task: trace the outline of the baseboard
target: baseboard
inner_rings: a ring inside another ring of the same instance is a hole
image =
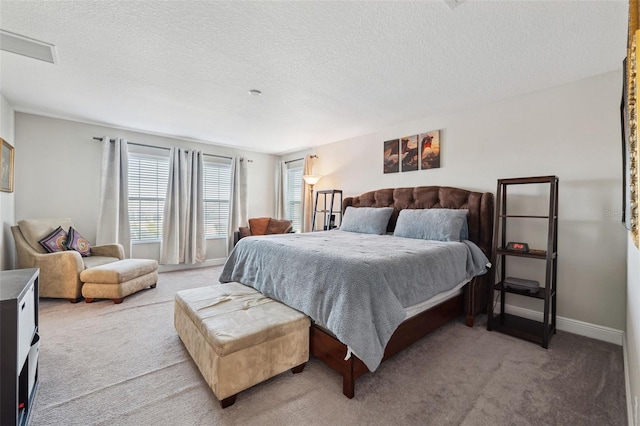
[[[627,413],[628,425],[633,426],[638,426],[637,419],[634,419],[634,406],[635,402],[632,397],[630,379],[629,374],[629,367],[627,351],[628,349],[626,339],[626,335],[627,334],[623,333],[623,355],[624,365],[625,387],[625,391],[627,406]]]
[[[622,346],[624,333],[623,331],[564,317],[556,316],[556,326],[558,330],[565,331],[575,334]],[[543,313],[538,311],[506,304],[505,307],[505,312],[525,318],[533,320],[542,321]],[[499,313],[499,303],[496,310]]]
[[[159,273],[177,271],[193,269],[223,265],[227,258],[217,258],[215,259],[208,259],[203,262],[195,264],[189,264],[167,265],[159,265],[158,271]]]

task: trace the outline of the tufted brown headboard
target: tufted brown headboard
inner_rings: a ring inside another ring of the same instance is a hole
[[[492,193],[475,192],[457,188],[436,186],[421,186],[423,187],[382,189],[365,193],[358,196],[345,198],[342,207],[343,213],[348,206],[357,207],[394,207],[394,211],[389,222],[388,231],[393,232],[399,212],[403,209],[422,209],[435,208],[468,209],[469,239],[477,245],[490,257],[492,245],[494,212],[494,197]]]
[[[435,208],[468,209],[468,215],[469,239],[482,249],[487,258],[491,259],[494,217],[494,197],[492,193],[482,193],[452,187],[430,186],[408,188],[382,189],[365,193],[358,196],[344,198],[342,208],[343,214],[348,206],[357,207],[394,207],[394,211],[389,222],[388,229],[389,233],[394,230],[399,212],[403,209],[422,209]],[[485,310],[489,299],[489,290],[492,273],[488,273],[473,280],[472,285],[467,287],[465,291],[465,308],[469,322],[469,315],[474,315]]]

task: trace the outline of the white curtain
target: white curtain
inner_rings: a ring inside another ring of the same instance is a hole
[[[276,165],[276,189],[275,212],[275,219],[288,219],[287,215],[286,206],[287,177],[287,164],[283,161],[279,161]]]
[[[231,172],[231,188],[229,212],[228,240],[227,251],[227,255],[233,248],[233,233],[241,226],[247,226],[248,221],[247,200],[247,161],[243,158],[235,157],[232,159]]]
[[[201,151],[187,150],[172,147],[170,155],[169,178],[164,208],[162,243],[160,263],[164,264],[195,263],[206,261],[206,245],[204,225],[203,196],[203,155]]]
[[[101,181],[96,241],[96,245],[119,243],[124,247],[125,258],[129,258],[131,254],[131,242],[128,205],[128,159],[127,140],[119,138],[112,142],[109,137],[102,138],[103,150],[101,176]]]
[[[302,188],[301,201],[301,205],[303,217],[303,225],[302,232],[311,232],[312,227],[313,201],[312,196],[310,193],[310,186],[303,181]],[[312,159],[310,155],[306,155],[304,159],[303,171],[303,175],[309,175],[313,174],[313,168]]]

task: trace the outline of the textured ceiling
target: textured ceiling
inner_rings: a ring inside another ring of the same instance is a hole
[[[398,2],[347,2],[77,1],[0,1],[0,28],[57,45],[58,65],[53,65],[6,52],[0,52],[0,90],[15,110],[140,130],[270,153],[281,153],[362,135],[440,112],[453,111],[619,69],[625,55],[627,11],[627,1],[467,1],[452,10],[444,1]],[[261,97],[249,96],[249,88],[262,90]]]

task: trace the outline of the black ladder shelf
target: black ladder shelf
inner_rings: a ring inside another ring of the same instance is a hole
[[[337,217],[341,224],[342,218],[342,203],[343,199],[342,190],[332,189],[328,190],[320,190],[316,192],[312,223],[312,231],[315,231],[317,214],[319,213],[323,215],[323,230],[329,230],[339,226],[336,221]],[[323,209],[318,209],[318,202],[321,195],[323,198]],[[336,200],[336,194],[339,195],[337,210],[333,204]],[[330,196],[329,204],[327,202],[327,197]]]
[[[498,179],[496,202],[497,202],[492,253],[492,261],[494,266],[492,270],[494,287],[490,289],[487,329],[501,332],[540,344],[543,348],[547,348],[551,336],[556,333],[557,268],[558,185],[559,181],[558,176],[543,176],[537,177]],[[547,215],[507,215],[507,187],[524,184],[549,184],[549,202]],[[507,259],[509,256],[545,260],[545,283],[535,293],[509,288],[504,285]],[[507,249],[507,234],[506,229],[508,220],[530,219],[547,221],[547,242],[546,250],[532,250],[519,252]],[[505,299],[507,293],[540,299],[544,301],[543,316],[542,322],[520,317],[512,314],[505,313]],[[494,316],[494,290],[500,293],[500,313]],[[500,264],[500,280],[496,283],[496,266]]]

